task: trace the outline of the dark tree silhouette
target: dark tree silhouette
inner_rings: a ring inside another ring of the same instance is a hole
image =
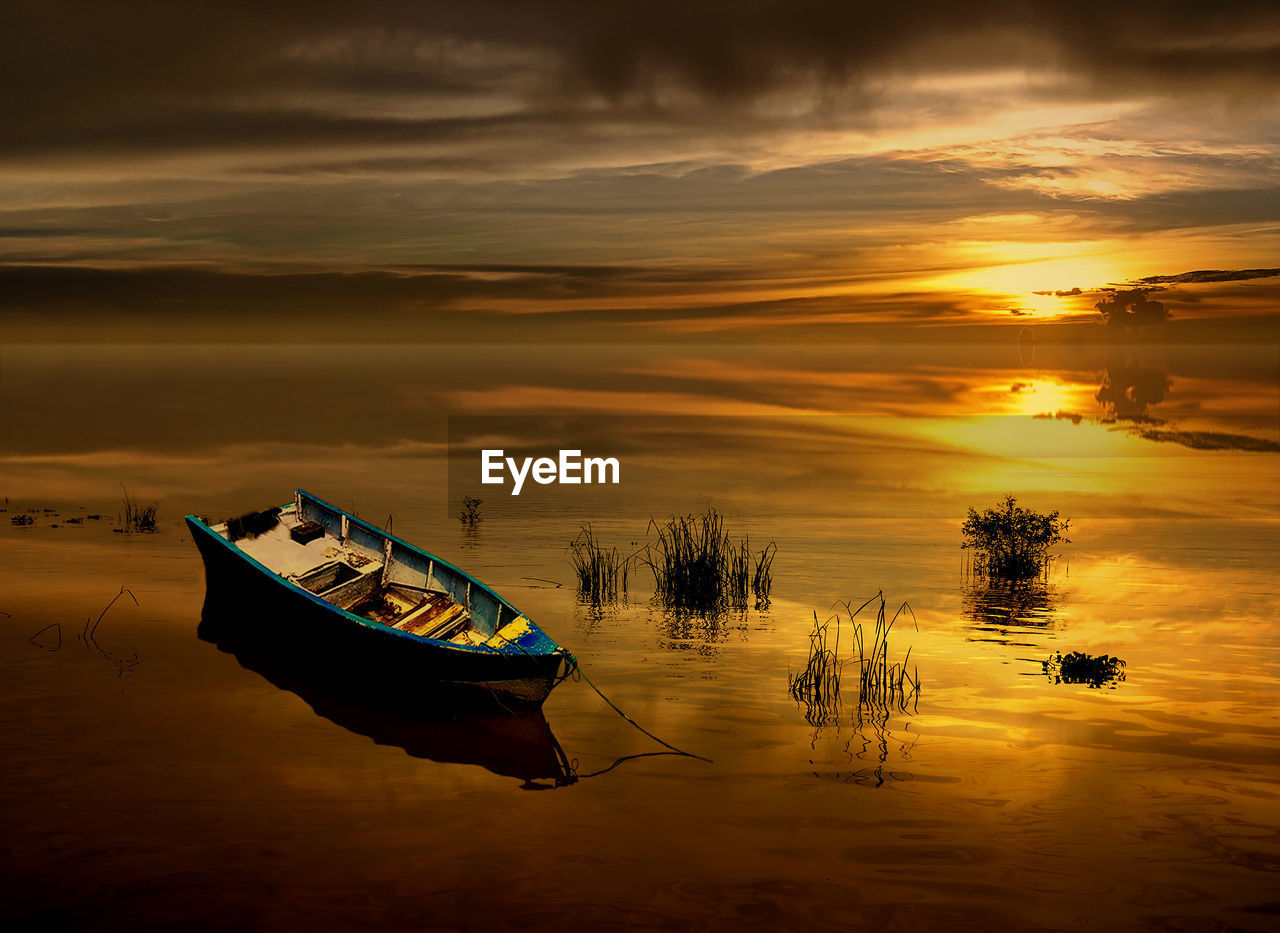
[[[980,514],[971,508],[962,527],[962,548],[975,550],[974,572],[989,579],[1010,580],[1028,580],[1045,571],[1053,558],[1049,550],[1059,543],[1070,543],[1064,532],[1068,529],[1069,521],[1061,519],[1058,511],[1043,514],[1018,506],[1014,495],[1007,495],[1001,504]]]
[[[1170,314],[1163,303],[1150,298],[1151,290],[1141,288],[1108,291],[1104,298],[1095,304],[1095,308],[1101,313],[1108,327],[1137,327],[1161,324],[1169,319]]]

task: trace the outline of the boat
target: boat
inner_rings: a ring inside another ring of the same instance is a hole
[[[280,644],[309,667],[330,674],[402,686],[408,691],[445,685],[484,692],[502,705],[540,706],[571,663],[571,656],[527,617],[483,583],[449,563],[300,489],[291,503],[216,523],[192,514],[185,519],[204,562],[206,580],[206,611],[240,621],[248,636]]]

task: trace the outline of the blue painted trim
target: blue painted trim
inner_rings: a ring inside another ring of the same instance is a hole
[[[271,580],[309,601],[318,607],[366,629],[403,638],[416,643],[429,643],[448,650],[470,653],[506,656],[525,653],[520,651],[509,651],[482,645],[464,645],[414,634],[364,619],[325,600],[305,588],[273,571],[218,533],[196,515],[186,515],[185,519],[188,525],[226,549],[234,557],[245,562]],[[369,529],[385,535],[378,529],[303,491],[297,490],[303,495],[324,506],[335,510]],[[516,610],[474,578],[445,561],[440,562],[477,583],[514,611]],[[385,536],[433,560],[439,559],[426,552],[390,535]],[[529,620],[534,629],[555,644],[542,630]]]

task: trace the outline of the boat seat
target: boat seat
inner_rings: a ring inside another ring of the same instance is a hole
[[[378,585],[380,564],[362,573],[357,577],[318,594],[324,600],[342,609],[348,609],[354,606],[373,592]]]
[[[469,615],[461,605],[455,604],[437,619],[437,625],[431,630],[421,633],[426,637],[443,640],[447,640],[455,635],[464,627],[469,624]]]
[[[452,610],[463,610],[447,594],[439,592],[429,592],[419,606],[395,622],[393,627],[410,633],[437,637],[431,633],[449,620],[456,619],[456,614]]]

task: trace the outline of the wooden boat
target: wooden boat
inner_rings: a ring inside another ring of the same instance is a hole
[[[299,489],[292,503],[215,524],[192,514],[185,517],[206,569],[206,610],[213,606],[222,618],[241,618],[255,637],[286,644],[302,659],[335,673],[399,684],[408,688],[454,684],[483,689],[500,701],[539,706],[556,683],[562,662],[568,664],[568,654],[534,623],[481,582],[448,563]]]

